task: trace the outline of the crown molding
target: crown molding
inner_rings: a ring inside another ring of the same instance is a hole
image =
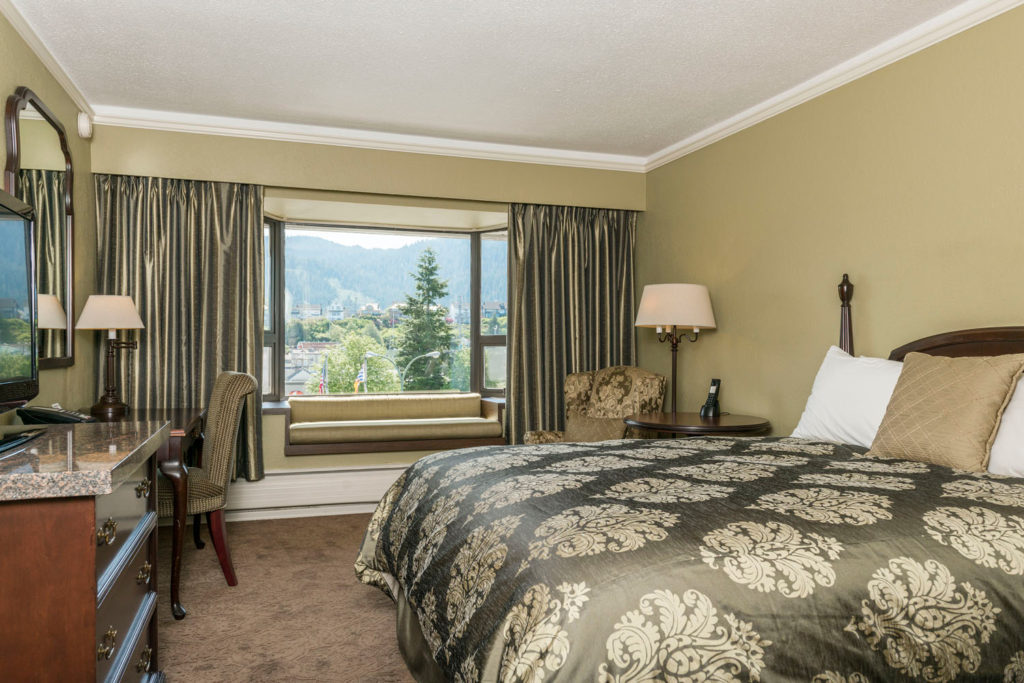
[[[91,116],[94,111],[80,90],[70,77],[67,72],[47,48],[31,26],[10,0],[0,0],[0,12],[12,26],[58,83],[77,105],[80,110]]]
[[[944,40],[1022,4],[1024,0],[970,0],[828,70],[786,91],[666,148],[648,157],[643,170],[648,172],[752,126]]]
[[[95,105],[94,124],[166,131],[260,139],[456,157],[634,172],[643,172],[646,161],[644,157],[514,145],[362,130],[255,120]]]
[[[0,0],[0,12],[12,25],[80,109],[91,116],[95,124],[102,125],[359,148],[502,161],[645,173],[714,143],[913,54],[1023,4],[1024,0],[970,0],[828,70],[798,85],[646,157],[588,152],[351,129],[169,112],[89,104],[81,92],[10,0]]]

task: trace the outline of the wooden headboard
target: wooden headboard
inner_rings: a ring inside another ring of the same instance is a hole
[[[890,360],[903,361],[907,353],[918,352],[939,356],[952,357],[983,356],[1024,353],[1024,326],[1008,326],[1002,327],[978,328],[942,333],[916,340],[903,345],[893,350],[889,356]],[[841,317],[839,346],[848,353],[853,354],[853,343],[852,320],[850,303],[853,295],[853,285],[850,281],[847,274],[843,274],[838,290],[841,303]]]
[[[1013,326],[972,329],[943,333],[910,342],[893,350],[888,359],[902,361],[909,352],[919,352],[948,357],[983,356],[1019,353],[1024,353],[1024,327]]]

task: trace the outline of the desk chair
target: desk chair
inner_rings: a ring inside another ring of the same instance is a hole
[[[188,485],[187,514],[193,515],[197,548],[204,547],[198,536],[199,515],[205,514],[213,543],[228,586],[236,586],[237,582],[227,542],[224,515],[226,495],[234,464],[242,414],[246,397],[254,393],[258,384],[251,375],[235,372],[223,372],[217,378],[209,401],[202,448],[202,466],[188,468]],[[168,516],[173,513],[173,496],[169,487],[161,487],[158,492],[159,515]]]

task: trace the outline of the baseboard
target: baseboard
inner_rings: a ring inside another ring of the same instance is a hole
[[[364,513],[372,512],[388,489],[406,469],[408,465],[385,465],[378,467],[349,467],[325,469],[283,470],[270,471],[264,479],[256,482],[236,481],[230,486],[225,518],[230,521],[241,521]]]

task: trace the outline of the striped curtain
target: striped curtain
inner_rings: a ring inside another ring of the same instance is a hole
[[[563,390],[566,374],[635,363],[634,300],[634,249],[637,216],[635,211],[514,204],[509,208],[509,349],[507,435],[510,443],[520,443],[526,431],[541,429],[564,429],[565,411]]]
[[[20,169],[18,173],[17,189],[19,198],[33,207],[35,213],[37,270],[37,293],[56,295],[66,311],[69,305],[66,299],[67,275],[67,216],[65,208],[65,171],[34,169]],[[66,345],[66,330],[41,330],[39,356],[44,358],[68,356]]]
[[[95,174],[100,292],[132,295],[146,328],[139,331],[139,349],[122,356],[120,383],[128,405],[140,408],[173,408],[206,406],[217,375],[228,369],[262,377],[263,281],[263,187],[243,184]],[[245,436],[235,471],[254,481],[263,477],[261,445],[261,407],[258,400],[249,398],[245,414]]]

